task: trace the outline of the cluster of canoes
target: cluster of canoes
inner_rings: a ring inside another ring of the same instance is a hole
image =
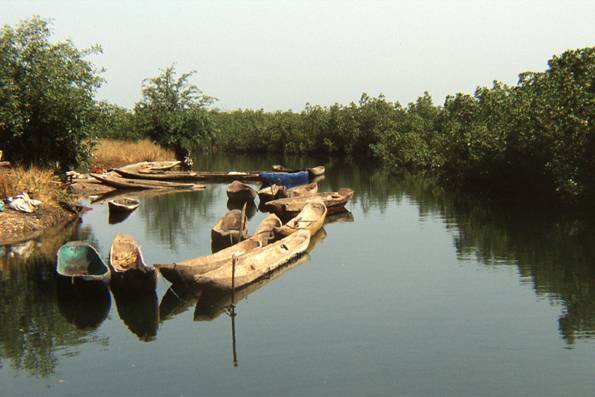
[[[234,209],[225,214],[214,226],[211,232],[212,254],[177,262],[150,266],[145,263],[140,248],[131,235],[117,235],[112,243],[107,265],[94,247],[87,243],[76,241],[66,243],[58,250],[56,267],[58,275],[72,286],[87,290],[110,283],[111,288],[119,293],[138,294],[156,290],[158,271],[172,284],[225,291],[239,289],[263,277],[297,258],[307,250],[311,239],[322,227],[328,214],[345,211],[345,205],[353,195],[353,190],[345,188],[335,192],[318,192],[317,182],[294,185],[296,178],[292,170],[274,171],[276,182],[258,190],[242,181],[236,179],[226,188],[230,202],[243,203],[242,210]],[[269,213],[260,223],[252,235],[247,227],[246,205],[258,197],[260,201],[260,207]],[[168,168],[160,169],[153,163],[152,167],[133,165],[138,175],[182,173],[187,171],[172,171]],[[279,174],[290,174],[291,180],[280,178]],[[313,172],[306,170],[307,183]],[[129,166],[124,172],[132,172]],[[137,203],[129,203],[134,207]]]

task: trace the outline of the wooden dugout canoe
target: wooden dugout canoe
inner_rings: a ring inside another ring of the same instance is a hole
[[[204,185],[189,183],[179,183],[163,181],[131,179],[119,177],[115,175],[103,175],[90,173],[90,175],[104,184],[112,187],[128,189],[176,189],[199,190],[203,190],[207,187]]]
[[[197,284],[205,287],[225,290],[229,290],[233,288],[240,288],[253,282],[259,279],[297,257],[306,251],[310,240],[310,232],[307,230],[300,230],[276,242],[261,248],[257,248],[250,251],[239,257],[236,262],[233,283],[232,280],[232,265],[225,265],[204,274],[195,276],[194,279]]]
[[[113,170],[117,173],[128,178],[146,180],[177,181],[231,181],[235,180],[252,181],[260,181],[260,173],[256,171],[232,171],[228,172],[222,171],[157,171],[144,167],[136,167],[128,166]]]
[[[251,186],[242,182],[235,180],[228,186],[227,191],[227,195],[229,200],[238,201],[247,201],[255,199],[258,195],[255,189]]]
[[[315,197],[307,202],[298,215],[290,220],[284,225],[276,229],[276,232],[281,236],[287,236],[299,230],[309,230],[313,237],[323,225],[326,217],[327,209],[320,197]]]
[[[145,265],[140,248],[132,236],[124,234],[117,234],[113,239],[110,251],[110,259],[109,263],[112,275],[112,289],[116,289],[121,293],[137,294],[155,290],[157,283],[157,274],[154,267]]]
[[[318,184],[315,182],[309,184],[301,185],[288,189],[283,193],[284,197],[279,198],[283,198],[305,196],[317,193],[318,191]]]
[[[266,211],[275,213],[282,219],[294,217],[301,211],[309,199],[317,197],[322,199],[327,209],[327,215],[339,212],[345,211],[345,205],[353,197],[353,190],[348,188],[342,188],[337,192],[326,192],[318,193],[306,196],[301,196],[274,200],[268,202],[263,206]]]
[[[241,210],[235,209],[228,212],[221,218],[218,221],[211,230],[211,242],[214,247],[225,248],[231,245],[235,244],[248,237],[247,228],[247,217]]]
[[[159,264],[155,266],[168,281],[175,285],[194,285],[194,276],[214,270],[221,266],[231,264],[232,255],[237,254],[241,255],[251,250],[268,244],[274,236],[274,229],[280,226],[281,222],[276,215],[270,214],[259,224],[254,235],[250,238],[239,243],[210,255],[195,258],[171,264]]]
[[[306,168],[306,170],[309,174],[311,177],[323,175],[325,172],[325,167],[323,166],[315,166],[317,167]],[[282,165],[272,165],[272,170],[276,172],[286,172],[293,173],[302,171],[304,170],[291,169],[287,168]]]
[[[139,200],[133,198],[127,197],[121,197],[108,201],[108,205],[110,212],[130,212],[136,209],[140,204]]]
[[[258,191],[258,196],[261,203],[264,203],[276,199],[285,197],[285,186],[274,184],[263,188]]]

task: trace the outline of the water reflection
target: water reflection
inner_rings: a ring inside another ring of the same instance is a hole
[[[159,311],[158,298],[155,291],[150,291],[143,294],[132,296],[128,294],[120,294],[113,291],[118,313],[120,318],[129,329],[133,333],[138,336],[141,341],[153,341],[156,337],[159,325]]]
[[[326,223],[352,222],[354,212],[359,220],[367,217],[373,208],[373,217],[381,217],[385,210],[403,204],[416,207],[420,221],[430,220],[444,225],[451,237],[453,248],[460,262],[477,261],[486,268],[498,266],[513,266],[522,280],[530,285],[537,295],[564,306],[556,326],[564,341],[571,347],[578,339],[595,337],[595,249],[591,239],[595,232],[595,219],[592,213],[572,213],[540,207],[537,200],[520,205],[499,204],[448,191],[431,178],[405,175],[397,177],[379,169],[337,161],[326,161],[327,174],[320,186],[320,191],[336,191],[342,187],[352,187],[356,193],[348,208],[351,212],[329,216]],[[92,224],[75,224],[41,238],[18,245],[0,247],[0,358],[16,369],[37,376],[50,376],[58,365],[60,347],[69,346],[70,354],[76,354],[79,345],[87,343],[108,343],[108,338],[98,336],[97,328],[105,316],[105,305],[77,306],[61,297],[53,271],[56,251],[67,240],[86,240],[98,247],[109,242],[95,238]],[[157,307],[157,295],[143,297],[137,301],[124,300],[114,294],[116,309],[123,323],[142,340],[153,340],[157,334],[160,322],[167,321],[194,307],[195,321],[209,321],[229,311],[232,306],[241,312],[241,302],[250,295],[301,263],[309,259],[306,255],[301,262],[294,262],[265,279],[235,292],[234,297],[221,292],[181,290],[177,287],[168,289]],[[207,236],[227,199],[224,189],[214,185],[201,192],[162,193],[145,197],[138,211],[145,232],[174,250],[184,243],[192,246],[191,236]],[[265,169],[274,163],[282,163],[295,169],[323,162],[304,159],[234,157],[221,159],[204,156],[196,163],[200,169],[223,170]],[[323,231],[311,239],[313,245],[327,233]],[[90,318],[81,318],[81,308],[86,314]]]
[[[101,308],[101,314],[96,311],[81,316],[81,312],[73,301],[66,305],[62,304],[55,268],[55,256],[59,247],[65,242],[76,238],[79,234],[86,235],[86,231],[77,222],[50,231],[45,235],[26,244],[27,250],[13,250],[13,246],[2,246],[4,254],[0,259],[0,337],[0,368],[3,360],[7,360],[13,368],[23,371],[35,376],[47,377],[54,373],[60,357],[58,352],[62,346],[70,346],[69,355],[78,355],[77,346],[87,343],[107,344],[107,338],[97,336],[94,330],[106,314],[105,307]]]

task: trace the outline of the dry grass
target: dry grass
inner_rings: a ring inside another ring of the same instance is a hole
[[[92,165],[96,167],[106,168],[113,168],[122,166],[127,164],[145,161],[158,161],[175,159],[175,155],[173,151],[162,147],[154,143],[147,139],[136,141],[127,141],[108,139],[100,139],[97,144],[93,154]]]
[[[28,168],[18,167],[12,170],[0,171],[0,198],[17,195],[18,193],[25,192],[35,199],[40,200],[46,205],[57,207],[59,202],[67,199],[67,194],[62,184],[57,176],[50,170],[46,170],[35,167]]]

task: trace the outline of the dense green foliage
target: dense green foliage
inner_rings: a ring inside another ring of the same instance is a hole
[[[10,160],[49,165],[65,168],[79,164],[88,158],[90,148],[86,139],[88,135],[85,126],[93,111],[94,94],[101,82],[93,65],[83,58],[101,50],[97,47],[79,50],[69,41],[50,43],[49,39],[51,32],[47,21],[34,17],[13,27],[6,25],[0,29],[0,148]]]
[[[52,164],[58,163],[65,168],[79,163],[88,157],[90,137],[137,139],[147,137],[174,150],[180,159],[191,150],[256,153],[263,152],[375,157],[394,170],[429,170],[437,173],[452,183],[503,192],[534,191],[556,194],[568,201],[595,196],[595,134],[593,130],[595,58],[595,47],[571,50],[550,59],[546,72],[529,72],[521,74],[517,85],[509,86],[495,81],[491,88],[479,87],[473,95],[459,93],[448,97],[442,106],[434,105],[428,93],[406,106],[386,100],[382,95],[376,98],[363,94],[358,102],[346,105],[336,104],[326,107],[307,104],[302,112],[283,111],[241,110],[226,112],[208,109],[214,101],[190,82],[193,72],[177,75],[173,66],[163,69],[159,75],[143,82],[142,99],[131,111],[111,104],[93,101],[93,94],[101,82],[92,65],[82,58],[98,49],[78,50],[70,42],[48,43],[50,32],[46,21],[34,18],[15,27],[3,26],[0,37],[0,146],[11,160]]]
[[[213,98],[206,96],[194,85],[188,81],[193,72],[183,74],[177,79],[174,66],[169,66],[161,71],[159,76],[145,80],[142,89],[143,99],[134,107],[139,130],[142,134],[151,138],[162,145],[172,148],[178,153],[178,157],[182,157],[184,151],[195,146],[209,144],[214,129],[209,111],[205,108],[213,102]]]

